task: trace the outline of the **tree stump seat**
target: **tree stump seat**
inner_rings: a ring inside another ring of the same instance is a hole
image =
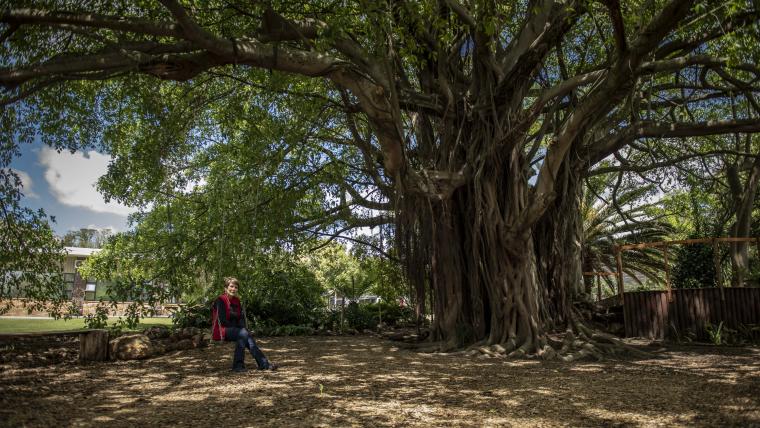
[[[27,338],[57,336],[79,336],[80,347],[79,358],[80,362],[91,361],[104,361],[108,360],[108,353],[109,335],[107,330],[103,329],[87,329],[85,330],[50,332],[12,333],[8,333],[0,334],[0,339]]]

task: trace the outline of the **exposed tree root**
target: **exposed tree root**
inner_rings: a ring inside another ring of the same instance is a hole
[[[404,347],[421,352],[437,352],[474,358],[501,358],[518,359],[523,358],[532,359],[539,358],[543,360],[558,360],[568,362],[591,359],[596,360],[617,356],[627,356],[639,358],[653,358],[653,355],[630,346],[620,339],[609,334],[592,328],[583,323],[577,313],[572,313],[570,324],[562,335],[560,341],[546,335],[535,341],[529,336],[526,340],[519,341],[513,336],[503,343],[488,344],[482,341],[452,352],[452,344],[447,342],[432,342],[412,344],[404,344]]]

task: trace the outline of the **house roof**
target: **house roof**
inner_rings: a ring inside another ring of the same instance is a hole
[[[69,247],[64,247],[68,255],[73,256],[90,256],[102,250],[98,248]]]

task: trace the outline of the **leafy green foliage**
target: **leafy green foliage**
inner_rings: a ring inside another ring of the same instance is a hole
[[[322,296],[323,288],[312,273],[289,258],[278,258],[277,262],[261,267],[245,276],[241,276],[242,283],[241,291],[249,318],[254,317],[258,325],[260,322],[277,325],[312,325],[318,320],[318,312],[325,305]]]
[[[690,245],[681,245],[677,247],[676,252],[675,264],[672,271],[672,285],[676,288],[692,288],[713,287],[717,286],[717,279],[715,268],[713,247],[709,244],[692,244]]]
[[[241,269],[237,276],[242,283],[239,291],[246,310],[251,328],[270,328],[287,325],[299,325],[310,326],[315,324],[324,305],[322,294],[324,290],[321,285],[305,267],[299,264],[287,253],[259,255],[257,264],[246,269]],[[203,294],[177,311],[174,316],[174,324],[183,327],[210,327],[211,306],[222,290],[221,286],[217,287],[214,283],[203,284]]]
[[[86,328],[93,329],[105,329],[108,325],[108,320],[109,310],[108,306],[105,302],[101,301],[97,305],[94,313],[85,315],[84,319],[84,323]]]
[[[376,329],[378,322],[378,315],[376,311],[372,311],[369,305],[361,305],[356,302],[352,302],[346,306],[344,316],[348,327],[361,331],[368,329]]]
[[[67,232],[62,238],[62,242],[65,246],[89,248],[101,248],[106,242],[109,236],[113,233],[111,229],[98,229],[83,228]]]
[[[21,206],[22,192],[21,182],[18,175],[8,167],[14,151],[8,146],[0,146],[0,297],[3,301],[0,307],[0,314],[4,313],[14,305],[12,298],[24,298],[28,310],[47,310],[53,317],[68,316],[73,308],[65,306],[67,300],[63,286],[62,267],[64,252],[63,247],[53,233],[45,213],[41,211],[35,211]]]
[[[319,249],[301,256],[302,261],[311,270],[326,289],[336,293],[340,297],[344,296],[350,300],[356,300],[366,294],[370,293],[380,297],[386,301],[394,301],[408,293],[408,287],[401,271],[400,264],[373,253],[365,247],[355,246],[350,252],[342,245],[334,242],[326,243],[322,242]]]
[[[414,312],[412,308],[408,307],[403,307],[395,302],[384,302],[364,304],[360,303],[352,302],[345,307],[344,319],[346,328],[362,331],[366,329],[375,330],[381,323],[386,326],[401,326],[413,324],[414,319]],[[340,319],[340,311],[335,311],[326,313],[326,317],[323,321],[323,325],[327,328],[338,328]]]
[[[615,199],[618,205],[598,199],[596,195],[609,186],[611,177],[603,177],[590,185],[598,187],[586,191],[581,208],[584,238],[582,252],[584,272],[617,272],[615,245],[652,242],[665,240],[673,230],[669,224],[652,216],[649,211],[650,205],[641,202],[652,190],[652,186],[641,186],[636,188],[620,190]],[[657,285],[664,280],[665,273],[664,257],[661,250],[652,248],[628,251],[623,253],[623,271],[640,286],[644,285],[643,279]],[[603,280],[612,288],[614,277],[605,276]],[[586,277],[587,288],[590,288],[591,277]]]
[[[708,335],[711,342],[715,345],[719,345],[723,344],[723,340],[722,334],[724,325],[722,321],[716,326],[709,323],[704,327]]]
[[[172,315],[172,322],[174,326],[182,328],[186,327],[207,328],[211,328],[211,303],[205,304],[183,305]]]

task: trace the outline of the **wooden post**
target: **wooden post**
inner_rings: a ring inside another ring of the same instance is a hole
[[[713,238],[712,242],[714,267],[716,276],[716,280],[720,289],[721,300],[725,302],[725,294],[723,286],[722,269],[721,270],[720,259],[719,248],[717,239]]]
[[[624,287],[623,280],[623,272],[622,255],[622,251],[620,247],[616,245],[615,249],[616,255],[617,272],[618,286],[618,290],[621,302],[623,302]]]
[[[668,302],[672,302],[673,300],[672,293],[672,289],[670,281],[670,276],[668,246],[666,245],[663,250],[664,259],[665,275],[665,281],[666,285]]]
[[[86,331],[79,334],[80,346],[80,361],[106,361],[108,358],[108,350],[109,338],[108,331],[104,329]]]

